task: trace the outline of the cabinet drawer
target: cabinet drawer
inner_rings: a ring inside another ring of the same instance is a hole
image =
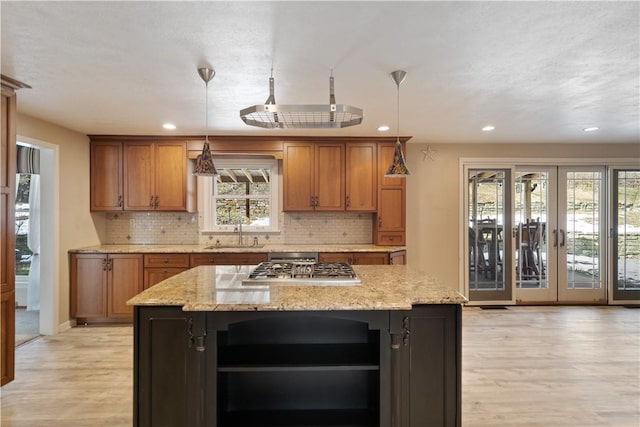
[[[165,268],[144,268],[144,290],[162,281],[182,272],[187,270],[187,267],[169,267]]]
[[[192,254],[190,257],[190,266],[195,267],[201,265],[251,265],[258,264],[261,262],[267,261],[268,257],[266,253],[212,253],[208,254]]]
[[[405,245],[405,233],[403,232],[397,233],[399,232],[378,232],[377,235],[378,239],[377,240],[377,244],[380,245],[401,246]]]
[[[354,253],[352,258],[353,264],[362,265],[385,265],[389,264],[389,257],[388,253],[381,253],[374,252],[370,253]]]
[[[144,267],[158,267],[156,268],[165,267],[176,267],[178,268],[183,267],[185,268],[189,266],[189,254],[144,254]]]

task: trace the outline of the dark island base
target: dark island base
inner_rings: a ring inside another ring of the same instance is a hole
[[[135,307],[134,425],[139,427],[186,426],[200,427],[351,426],[399,426],[403,427],[460,426],[460,331],[461,309],[460,305],[421,305],[407,311],[244,312],[183,312],[179,307],[153,307],[139,306]]]

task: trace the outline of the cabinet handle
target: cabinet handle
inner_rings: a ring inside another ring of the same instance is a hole
[[[350,207],[350,196],[347,195],[346,198],[346,207]]]
[[[106,258],[102,260],[102,263],[103,271],[106,271],[107,269],[107,260]]]
[[[118,197],[118,207],[123,207],[123,197],[124,196],[120,195]]]
[[[109,259],[107,262],[107,267],[108,271],[112,271],[112,259]]]
[[[311,207],[315,207],[314,202],[314,196],[311,196],[310,199],[310,205]]]
[[[154,208],[156,208],[156,210],[159,206],[158,197],[156,194],[155,199]]]
[[[169,261],[166,257],[164,260],[163,258],[163,263],[168,263]]]
[[[155,196],[151,195],[149,204],[150,205],[148,206],[153,208],[154,206],[154,197]]]

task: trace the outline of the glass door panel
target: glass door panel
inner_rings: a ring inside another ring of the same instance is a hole
[[[510,239],[505,239],[505,235],[510,238],[511,221],[509,213],[511,204],[510,179],[510,170],[500,169],[469,169],[467,173],[468,185],[467,215],[468,229],[468,249],[467,269],[469,289],[469,300],[474,301],[496,301],[511,300],[511,257],[505,257],[505,253],[510,253]]]
[[[514,216],[515,238],[514,256],[516,269],[515,270],[516,300],[524,302],[535,301],[555,301],[557,295],[556,264],[548,262],[557,256],[555,247],[549,245],[548,230],[554,230],[557,226],[557,191],[556,187],[557,177],[557,167],[537,167],[535,168],[517,168],[515,175],[515,197]]]
[[[613,244],[613,295],[616,300],[631,300],[640,301],[640,170],[613,170],[613,216],[612,233],[615,238]]]
[[[606,231],[604,193],[604,168],[566,168],[559,168],[559,197],[558,201],[561,212],[558,231],[554,233],[554,240],[558,248],[558,301],[573,302],[606,301],[606,291],[603,278],[604,256],[606,245]]]

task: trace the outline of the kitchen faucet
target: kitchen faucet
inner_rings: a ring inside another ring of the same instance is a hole
[[[238,233],[238,243],[241,247],[243,243],[243,235],[242,226],[243,220],[241,219],[239,219],[236,227],[234,231],[234,232]]]

